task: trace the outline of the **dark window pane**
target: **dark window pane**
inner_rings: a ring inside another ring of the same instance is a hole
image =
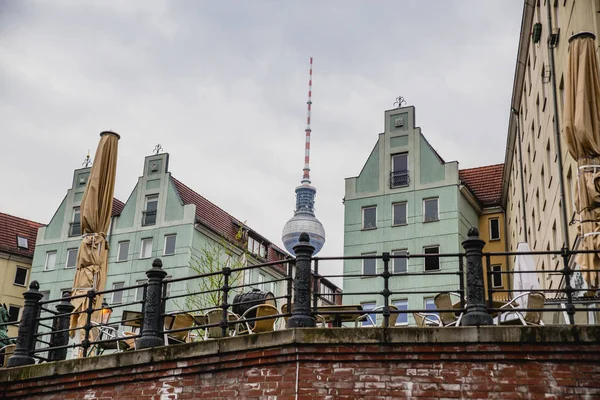
[[[24,286],[26,285],[27,269],[23,268],[17,267],[14,282],[14,284]]]
[[[491,240],[495,240],[500,239],[499,224],[499,220],[497,219],[490,219],[490,238]]]
[[[376,228],[376,207],[371,207],[367,208],[363,208],[363,229]]]
[[[399,154],[401,155],[396,155],[392,156],[392,167],[394,172],[407,171],[408,171],[408,155],[406,154]]]
[[[364,259],[363,262],[363,274],[366,275],[375,275],[376,273],[376,259]],[[365,257],[368,254],[364,254]]]
[[[67,257],[66,268],[73,268],[76,266],[77,254],[77,249],[69,249],[67,252]]]
[[[430,199],[424,201],[425,207],[425,217],[424,221],[427,222],[432,221],[436,221],[439,219],[438,214],[438,199]]]
[[[492,266],[492,281],[493,287],[501,287],[502,285],[502,274],[498,273],[502,270],[500,265],[495,265],[497,266]]]
[[[425,258],[425,271],[439,270],[440,268],[439,261],[439,257],[435,257],[431,256]],[[429,247],[424,249],[424,254],[439,254],[439,247]]]
[[[174,254],[175,252],[176,236],[174,235],[170,235],[165,237],[165,248],[164,253],[165,255]]]
[[[396,325],[399,325],[408,324],[408,314],[406,313],[399,313],[396,321]],[[394,302],[394,304],[398,309],[400,311],[404,311],[408,310],[408,302],[407,300],[404,300],[400,301]]]
[[[126,241],[122,242],[119,242],[118,257],[117,261],[125,261],[128,259],[129,245],[130,241]]]
[[[399,225],[406,224],[407,222],[407,207],[406,203],[400,203],[398,204],[394,204],[393,211],[393,224],[395,225]]]
[[[9,306],[9,318],[8,322],[14,322],[18,321],[20,307],[13,306]]]
[[[403,273],[407,272],[407,259],[405,258],[395,258],[393,262],[393,272],[396,273]],[[398,252],[394,252],[393,255],[404,255],[407,253],[404,251],[400,251]]]

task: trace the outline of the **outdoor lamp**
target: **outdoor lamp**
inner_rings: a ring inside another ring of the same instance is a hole
[[[102,324],[108,324],[111,315],[113,310],[109,306],[105,299],[103,299],[102,304],[101,311],[100,309],[101,315],[101,320]]]

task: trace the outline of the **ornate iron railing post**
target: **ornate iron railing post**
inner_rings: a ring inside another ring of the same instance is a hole
[[[24,306],[21,321],[19,325],[18,334],[15,351],[8,361],[7,366],[14,367],[35,364],[35,359],[32,355],[35,347],[35,335],[37,334],[38,322],[38,318],[40,311],[40,306],[39,302],[43,298],[43,294],[39,292],[39,283],[35,280],[30,283],[29,290],[23,294],[24,300]]]
[[[162,261],[156,257],[152,264],[152,268],[146,272],[148,279],[147,293],[145,299],[143,319],[143,325],[140,338],[136,339],[136,349],[140,349],[160,346],[164,346],[164,339],[161,333],[164,326],[161,306],[162,290],[161,286],[163,280],[167,274],[162,268]]]
[[[479,233],[477,228],[471,227],[468,232],[468,236],[467,240],[463,241],[462,245],[465,250],[467,262],[467,304],[465,314],[461,321],[461,325],[468,326],[493,325],[493,320],[488,311],[485,301],[485,291],[483,275],[482,256],[482,252],[485,242],[479,238]]]
[[[222,294],[222,300],[221,304],[222,312],[222,319],[220,322],[220,326],[222,330],[222,337],[228,337],[228,323],[229,319],[228,314],[228,308],[231,306],[228,302],[228,298],[230,289],[229,282],[229,278],[231,274],[231,267],[224,267],[222,270],[224,281],[223,285],[221,289],[223,293]]]
[[[287,322],[287,328],[316,327],[315,319],[311,316],[310,303],[311,298],[310,293],[311,271],[311,257],[315,249],[309,242],[309,234],[302,232],[299,239],[299,244],[294,247],[294,251],[296,255],[296,272],[294,280],[294,295],[292,315]]]
[[[384,270],[382,274],[384,281],[384,289],[380,292],[384,298],[383,311],[383,327],[389,327],[389,318],[391,314],[389,306],[389,299],[391,292],[389,289],[389,279],[391,275],[389,270],[390,252],[383,252],[382,257],[384,264]]]
[[[70,293],[66,292],[63,296],[63,299],[55,307],[58,313],[53,319],[52,328],[53,333],[51,334],[50,343],[51,347],[67,346],[69,339],[70,314],[75,308],[71,303],[69,299],[64,299],[70,297]],[[59,349],[53,349],[49,351],[48,360],[51,361],[65,360],[67,355],[67,348],[63,348]]]

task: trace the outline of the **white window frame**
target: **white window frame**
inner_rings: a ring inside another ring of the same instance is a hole
[[[122,304],[125,296],[124,295],[124,291],[122,290],[118,290],[120,291],[112,292],[111,304]],[[125,282],[115,282],[111,285],[113,290],[117,289],[121,289],[125,286]],[[119,301],[117,303],[116,299],[117,295],[121,297]]]
[[[77,256],[78,248],[69,248],[71,249],[67,249],[67,251],[65,263],[65,269],[72,269],[77,267]],[[74,251],[75,253],[75,263],[73,266],[69,267],[68,263],[69,261],[69,254]]]
[[[403,201],[399,202],[396,202],[392,204],[392,226],[404,226],[408,224],[408,212],[407,201]],[[400,206],[401,205],[405,206],[404,207],[404,211],[405,219],[404,223],[395,224],[397,223],[395,223],[396,217],[395,219],[396,211],[396,206]]]
[[[142,259],[147,259],[152,257],[153,243],[153,238],[151,237],[147,237],[149,238],[142,238],[140,244],[141,242],[140,250],[140,254],[139,258]],[[144,256],[144,243],[149,241],[150,243],[150,249],[149,253],[151,253],[147,256]]]
[[[399,311],[408,311],[409,309],[409,303],[408,299],[400,299],[392,301],[392,304],[397,307]],[[407,326],[409,322],[408,313],[404,313],[406,314],[398,314],[398,315],[395,326]],[[403,318],[406,318],[406,322],[399,322],[398,320],[402,315],[406,317]],[[399,305],[397,305],[401,303],[405,304],[406,308],[407,309],[401,309]]]
[[[375,301],[368,301],[366,302],[361,302],[361,304],[363,311],[370,311],[375,308],[377,307],[377,305]],[[375,323],[375,325],[371,324],[371,322],[368,318],[364,318],[366,319],[362,321],[362,326],[376,326],[377,322],[377,314],[374,314],[368,313],[369,316],[370,314],[372,318]],[[365,308],[365,306],[373,306],[369,308]]]
[[[493,217],[495,218],[489,218],[488,222],[489,232],[489,240],[492,241],[496,241],[501,239],[500,226],[500,221],[498,217]],[[498,225],[498,230],[497,228],[498,233],[498,237],[494,238],[492,235],[492,221],[496,221]]]
[[[431,198],[427,198],[423,199],[423,221],[424,223],[435,222],[440,220],[439,216],[440,212],[439,207],[439,197],[429,197]],[[426,203],[432,201],[433,201],[434,199],[437,205],[437,210],[436,219],[426,220]]]
[[[143,286],[136,289],[135,300],[136,301],[142,301],[143,299],[144,292],[144,288]],[[148,281],[144,279],[145,280],[138,280],[136,281],[136,285],[144,284]]]
[[[13,280],[13,285],[21,287],[26,287],[27,285],[29,274],[29,269],[25,267],[20,266],[16,266],[14,279]],[[25,270],[25,277],[24,282],[23,284],[19,283],[16,282],[17,274],[19,270],[19,269],[24,270]]]
[[[439,256],[440,252],[440,246],[438,245],[430,245],[428,246],[424,246],[423,249],[423,254],[426,254],[426,249],[428,249],[437,248],[438,252],[437,251],[438,257],[438,268],[436,269],[427,270],[426,267],[426,262],[428,258],[429,257],[423,257],[424,262],[423,266],[424,270],[424,272],[441,271],[441,260]],[[431,253],[429,254],[433,254],[435,253]]]
[[[399,259],[393,259],[392,262],[392,273],[395,274],[403,274],[408,272],[408,258],[403,258]],[[401,262],[401,261],[405,262],[405,271],[401,272],[397,272],[396,269],[396,262]],[[397,250],[392,250],[392,255],[401,255],[396,253],[402,253],[407,254],[409,250],[405,249],[401,249]]]
[[[366,206],[361,208],[361,225],[363,230],[366,230],[377,229],[377,207],[376,205],[372,205],[370,206]],[[369,227],[365,227],[365,210],[369,210],[370,209],[375,209],[375,211],[374,226]]]
[[[167,234],[169,235],[165,235],[165,237],[163,249],[163,256],[174,255],[176,252],[176,234]],[[167,246],[167,242],[168,238],[170,238],[173,237],[175,241],[173,248],[173,252],[172,253],[168,253],[166,252]]]
[[[170,282],[169,281],[166,285],[166,289],[165,293],[166,297],[170,297],[171,293],[171,287],[172,283]],[[167,280],[173,278],[170,275],[163,278]]]
[[[377,273],[377,259],[362,259],[362,272],[363,278],[368,278],[375,277]],[[373,274],[366,274],[365,271],[365,263],[366,261],[370,261],[374,262],[375,267],[374,272]],[[373,256],[377,254],[376,252],[370,252],[366,253],[362,253],[361,256]]]
[[[495,264],[490,266],[491,272],[490,276],[492,281],[492,287],[495,288],[499,288],[503,287],[503,276],[501,273],[499,274],[495,274],[496,272],[502,272],[502,265],[500,264]],[[499,276],[500,278],[500,285],[496,285],[495,282],[494,276]]]
[[[118,242],[117,258],[116,262],[123,262],[128,260],[129,247],[131,246],[131,242],[128,240],[124,240],[126,241],[122,241]],[[122,246],[123,245],[121,244],[128,243],[127,250],[127,254],[125,254],[125,259],[121,259]]]
[[[21,248],[28,249],[28,240],[27,238],[23,236],[17,235],[17,247]]]
[[[55,250],[51,251],[47,251],[46,254],[46,258],[44,266],[44,271],[52,271],[55,269],[56,265],[57,251]],[[52,266],[49,265],[49,258],[52,253],[54,256],[54,262]]]

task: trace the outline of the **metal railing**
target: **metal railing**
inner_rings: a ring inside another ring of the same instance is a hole
[[[143,210],[145,211],[142,211],[142,226],[148,226],[155,225],[156,223],[157,210],[150,211],[148,210]]]
[[[589,311],[570,283],[574,270],[569,267],[569,258],[578,253],[595,253],[599,251],[573,251],[569,250],[536,252],[483,253],[484,242],[479,239],[477,230],[472,228],[463,244],[464,252],[452,254],[417,254],[403,253],[347,257],[312,257],[314,250],[305,233],[300,236],[300,243],[294,248],[297,258],[234,268],[224,267],[217,271],[179,278],[168,278],[160,259],[155,259],[147,273],[147,281],[136,285],[109,290],[93,291],[53,300],[42,300],[38,282],[33,281],[24,296],[25,303],[17,337],[15,349],[8,366],[28,365],[39,361],[52,361],[65,359],[69,350],[82,357],[98,354],[101,348],[119,349],[124,342],[134,342],[134,348],[139,349],[208,338],[227,337],[242,331],[258,321],[281,318],[286,321],[285,328],[314,327],[318,324],[341,326],[345,322],[355,325],[374,325],[380,320],[383,328],[393,327],[399,316],[406,323],[410,314],[419,313],[438,314],[440,327],[451,325],[441,317],[456,318],[454,326],[494,325],[493,315],[501,313],[554,312],[565,313],[569,324],[574,324],[576,312]],[[509,277],[518,274],[539,274],[541,271],[493,271],[491,267],[494,256],[553,255],[562,257],[564,268],[551,272],[564,276],[565,287],[553,289],[535,289],[541,293],[554,293],[554,299],[540,308],[522,304],[504,310],[494,302],[498,296],[513,297],[517,289],[495,288],[492,283],[494,274]],[[349,265],[373,259],[382,261],[383,269],[373,274],[354,273],[322,275],[323,264],[341,259]],[[335,294],[338,299],[352,297],[347,301],[340,301],[340,307],[331,306],[326,300],[332,293],[319,291],[321,284],[330,278],[341,278],[363,282],[369,290],[355,290]],[[450,293],[457,293],[458,301],[450,307],[433,309],[424,305],[416,307],[394,307],[394,300],[409,296],[429,298]],[[417,270],[414,263],[404,272],[392,274],[394,260],[430,259],[438,259],[440,269],[436,271]],[[243,283],[243,277],[249,270],[273,267],[279,273],[272,280],[257,283]],[[241,296],[246,288],[284,283],[286,289],[265,297]],[[284,304],[275,314],[262,316],[244,312],[251,306],[271,301]],[[124,292],[120,298],[134,300],[108,306],[100,300],[115,292]],[[356,300],[376,298],[379,307],[373,310],[352,304]],[[126,336],[111,327],[115,324],[139,327],[139,331]],[[124,309],[121,319],[103,318],[103,311]],[[194,323],[176,324],[179,314],[194,319]],[[189,302],[182,306],[184,299],[200,299],[210,297],[213,302]],[[175,284],[188,287],[185,291],[167,292]],[[199,286],[199,282],[212,281],[219,282],[208,288]],[[420,288],[412,283],[420,279],[431,283]],[[13,323],[0,324],[0,329]],[[600,303],[600,298],[589,298]],[[133,313],[126,308],[137,308]],[[102,332],[115,333],[103,336]]]
[[[409,185],[410,184],[410,180],[409,171],[391,171],[390,174],[390,178],[389,182],[390,188],[404,187]]]

